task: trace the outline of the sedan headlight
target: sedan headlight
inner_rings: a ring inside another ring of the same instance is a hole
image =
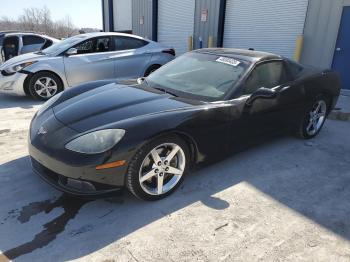
[[[63,92],[60,93],[54,96],[44,103],[38,111],[37,114],[38,117],[40,115],[50,107],[60,98],[63,93]]]
[[[38,61],[30,61],[28,62],[27,62],[19,64],[12,66],[6,67],[4,70],[6,74],[10,75],[20,71],[26,67],[27,67],[37,62]]]
[[[101,130],[89,133],[81,136],[73,140],[66,144],[66,149],[76,152],[80,153],[91,154],[96,154],[104,152],[114,147],[123,137],[126,131],[122,129],[104,129],[106,130]]]

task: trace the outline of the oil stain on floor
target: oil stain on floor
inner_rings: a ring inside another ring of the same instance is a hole
[[[43,226],[43,230],[39,233],[30,241],[19,246],[15,247],[0,254],[0,262],[12,260],[18,257],[31,252],[35,250],[43,247],[47,245],[56,238],[59,233],[63,232],[68,222],[75,217],[83,205],[84,205],[92,200],[85,200],[70,198],[69,199],[64,195],[55,200],[47,200],[39,202],[34,202],[22,207],[17,218],[19,222],[24,223],[28,222],[32,216],[36,215],[42,212],[49,213],[54,209],[60,207],[64,209],[64,212],[59,216],[47,223]]]

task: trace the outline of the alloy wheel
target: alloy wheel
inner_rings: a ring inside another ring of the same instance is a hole
[[[325,101],[323,100],[318,100],[313,106],[310,112],[309,113],[309,121],[307,126],[306,129],[307,134],[311,136],[315,135],[321,128],[326,118],[327,109],[327,105]]]
[[[183,150],[179,145],[172,143],[166,143],[158,146],[151,150],[145,158],[142,163],[139,172],[139,182],[143,190],[147,193],[151,195],[161,195],[166,193],[172,189],[177,185],[181,178],[184,172],[186,163],[186,159],[185,154]]]
[[[42,77],[38,79],[37,80],[34,85],[35,93],[36,91],[37,95],[41,97],[46,99],[51,97],[55,95],[57,92],[58,88],[57,84],[55,80],[49,77]]]

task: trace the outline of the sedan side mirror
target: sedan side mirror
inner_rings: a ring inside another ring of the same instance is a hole
[[[70,48],[67,52],[66,50],[66,55],[69,56],[78,54],[78,50],[75,48]]]
[[[143,77],[139,77],[141,78],[137,78],[137,84],[142,84],[144,82],[145,78]]]
[[[275,98],[277,96],[277,92],[275,90],[263,87],[261,87],[250,96],[246,102],[247,107],[248,106],[251,106],[255,100],[260,98],[267,99]]]

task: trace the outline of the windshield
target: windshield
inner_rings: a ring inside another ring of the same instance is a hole
[[[42,53],[47,54],[51,54],[60,53],[68,49],[74,45],[87,38],[87,36],[85,35],[78,35],[66,39],[60,42],[56,43],[49,47],[43,50],[42,49]]]
[[[161,86],[166,92],[167,90],[180,96],[187,96],[191,98],[208,101],[217,101],[223,98],[233,87],[241,77],[248,66],[247,63],[236,59],[209,54],[191,53],[183,55],[162,67],[146,78],[147,82],[154,87]]]

